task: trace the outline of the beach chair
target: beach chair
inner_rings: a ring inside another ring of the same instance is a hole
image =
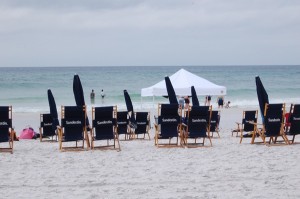
[[[258,111],[256,110],[250,110],[248,111],[243,111],[243,118],[241,123],[237,122],[236,121],[237,127],[238,128],[232,131],[232,137],[234,132],[235,134],[236,132],[236,136],[239,136],[240,133],[240,142],[241,144],[244,137],[248,137],[252,138],[252,134],[255,133],[255,127],[253,123],[257,123]]]
[[[136,139],[140,138],[138,136],[142,134],[143,134],[143,138],[141,139],[145,139],[145,137],[146,133],[148,135],[148,139],[150,140],[150,136],[149,132],[150,128],[150,113],[148,112],[136,112],[135,115],[137,127],[136,128],[134,131],[134,135]]]
[[[53,130],[52,122],[53,124],[53,119],[51,114],[40,114],[40,126],[39,130],[40,134],[40,142],[42,142],[44,138],[48,138],[47,142],[48,141],[49,141],[49,137],[51,137],[51,139],[50,141],[57,141],[57,135],[54,129]],[[55,140],[53,138],[55,135]]]
[[[92,117],[93,121],[91,143],[91,148],[93,149],[97,148],[102,149],[107,149],[111,148],[116,149],[119,151],[121,150],[117,131],[117,107],[115,106],[109,106],[105,107],[93,107],[92,110]],[[95,146],[95,145],[96,140],[98,144],[98,146]],[[113,142],[113,144],[110,144],[111,139]],[[103,143],[102,145],[103,141],[105,141],[104,144]]]
[[[287,137],[284,131],[284,122],[285,108],[285,104],[267,104],[265,105],[264,116],[264,121],[261,129],[257,128],[258,123],[254,123],[256,133],[253,133],[252,138],[251,144],[255,144],[256,135],[262,139],[262,142],[256,142],[259,143],[264,143],[264,144],[269,146],[271,143],[276,144],[277,140],[278,137],[282,137],[283,141],[285,144],[289,144],[288,138]],[[267,136],[269,139],[268,144],[266,141]]]
[[[220,116],[220,112],[218,111],[211,111],[211,116],[209,126],[209,131],[211,134],[211,139],[214,135],[214,133],[217,133],[219,138],[220,138],[219,131]]]
[[[77,150],[82,150],[84,149],[84,145],[85,137],[87,142],[88,142],[88,138],[86,124],[86,107],[84,106],[62,106],[61,109],[61,127],[58,127],[58,133],[59,147],[60,151]],[[70,144],[74,142],[75,142],[75,146],[74,146]],[[62,146],[64,142],[66,146]],[[80,146],[77,144],[81,142]]]
[[[119,137],[120,135],[124,134],[125,138],[125,140],[130,139],[131,133],[130,129],[129,124],[128,112],[126,111],[118,111],[117,114],[117,132]]]
[[[299,134],[300,134],[300,104],[291,104],[291,106],[289,116],[286,121],[289,125],[284,126],[287,128],[285,130],[287,137],[292,136],[292,140],[288,140],[293,144],[295,140],[295,136]]]
[[[185,132],[183,133],[185,141],[184,142],[187,147],[199,147],[204,146],[205,141],[206,137],[210,142],[210,146],[212,146],[212,142],[210,136],[209,129],[209,125],[212,109],[211,111],[212,107],[210,106],[199,106],[193,105],[193,106],[189,108],[189,110],[187,114],[187,125],[185,129]],[[189,144],[188,140],[193,138],[194,142]],[[198,143],[196,139],[201,139],[202,137],[202,143]]]
[[[174,147],[183,146],[182,142],[183,140],[182,134],[181,119],[181,112],[178,115],[178,104],[159,104],[158,107],[158,122],[155,126],[155,146],[160,147]],[[174,137],[177,141],[175,143],[171,143],[171,142]],[[168,142],[166,143],[162,143],[162,140],[168,140]],[[180,139],[180,146],[178,141],[178,139],[179,137]]]
[[[4,143],[8,142],[8,147],[0,147],[0,152],[8,152],[13,153],[13,143],[14,135],[12,125],[12,106],[0,106],[0,143],[1,145]]]

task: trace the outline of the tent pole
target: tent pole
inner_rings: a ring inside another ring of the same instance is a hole
[[[153,103],[152,104],[154,109],[154,100],[155,96],[153,94]]]

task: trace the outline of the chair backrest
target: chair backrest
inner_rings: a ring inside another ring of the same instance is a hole
[[[12,107],[10,106],[0,106],[0,142],[8,142],[10,138],[9,133],[12,126]]]
[[[64,135],[65,141],[73,141],[82,140],[84,137],[84,132],[86,128],[86,111],[85,106],[62,106],[62,120],[61,122],[64,129]]]
[[[209,106],[197,106],[193,105],[188,113],[188,118],[187,122],[188,124],[188,128],[189,136],[192,137],[206,137],[207,128],[210,120],[211,112],[211,107]]]
[[[267,104],[265,105],[264,118],[264,123],[263,127],[265,131],[266,136],[276,136],[280,135],[280,134],[283,129],[284,114],[285,105],[283,104]]]
[[[40,125],[43,129],[43,136],[53,136],[55,135],[55,131],[52,126],[53,122],[53,118],[52,118],[51,114],[40,114]]]
[[[148,127],[147,127],[149,124],[149,118],[150,120],[149,112],[137,112],[135,113],[137,128],[135,129],[135,133],[138,134],[142,134],[146,132]]]
[[[291,109],[289,120],[290,124],[289,134],[300,134],[300,104],[292,104]]]
[[[242,123],[243,125],[243,131],[247,132],[254,131],[255,126],[253,125],[255,124],[250,124],[249,122],[257,123],[257,117],[258,111],[254,110],[255,111],[244,111],[244,115]]]
[[[214,132],[218,130],[217,129],[219,125],[220,120],[220,116],[219,111],[211,111],[211,117],[209,125],[210,123],[210,132]]]
[[[93,119],[93,127],[95,130],[95,137],[97,140],[114,139],[114,135],[116,124],[116,117],[117,112],[116,107],[112,106],[108,106],[106,107],[93,107],[92,111]]]
[[[128,130],[129,119],[128,118],[128,112],[126,111],[118,111],[117,114],[117,120],[118,134],[126,134]]]
[[[178,125],[182,124],[181,123],[181,118],[178,113],[178,104],[160,104],[160,114],[158,120],[158,124],[160,124],[160,133],[161,137],[165,138],[178,137]]]

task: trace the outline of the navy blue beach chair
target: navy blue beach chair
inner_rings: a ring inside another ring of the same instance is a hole
[[[211,137],[213,137],[215,132],[216,134],[217,132],[219,139],[220,137],[220,133],[219,135],[220,128],[219,130],[220,118],[220,112],[218,111],[211,111],[211,117],[209,125],[209,132],[211,133]]]
[[[235,131],[238,137],[238,134],[240,134],[240,143],[242,143],[243,138],[247,137],[248,138],[252,138],[253,133],[257,132],[256,131],[254,123],[257,123],[258,111],[256,110],[249,110],[247,111],[243,111],[243,118],[241,123],[236,122],[237,126],[237,129],[232,131],[232,137]]]
[[[136,112],[135,114],[136,124],[137,126],[135,130],[134,129],[134,134],[135,138],[140,138],[137,136],[142,135],[143,135],[143,138],[141,139],[145,139],[146,134],[148,135],[148,139],[150,140],[150,136],[149,132],[150,128],[150,113],[148,112]]]
[[[284,131],[284,122],[285,108],[285,104],[267,104],[265,105],[264,116],[264,120],[262,129],[258,129],[256,126],[256,131],[259,136],[262,140],[262,144],[263,143],[267,145],[270,145],[271,143],[276,144],[277,140],[278,137],[282,137],[282,138],[285,143],[285,144],[289,144],[288,138],[287,137]],[[256,136],[255,132],[254,134],[253,132],[251,144],[255,143]],[[268,144],[266,141],[267,136],[269,139]]]
[[[119,151],[121,150],[117,130],[117,107],[115,106],[109,106],[105,107],[93,107],[92,109],[92,113],[93,123],[92,132],[91,145],[92,149],[99,148],[106,149],[104,148],[109,148],[113,147],[113,149],[117,149]],[[99,145],[95,146],[95,141],[99,141]],[[100,141],[106,141],[105,145]],[[113,142],[113,144],[110,144],[111,139]]]
[[[287,122],[291,124],[288,126],[287,127],[285,131],[287,136],[292,136],[292,140],[288,140],[293,144],[295,140],[295,136],[299,134],[300,134],[300,104],[292,104],[290,109],[290,113]]]
[[[130,139],[131,134],[129,133],[131,133],[129,125],[128,111],[118,111],[117,114],[117,131],[119,138],[122,133],[125,137],[125,140]]]
[[[14,138],[12,126],[12,106],[0,106],[0,144],[8,142],[8,147],[2,147],[1,145],[0,152],[8,152],[13,153],[13,140]]]
[[[61,109],[61,124],[62,126],[58,128],[59,146],[60,151],[67,150],[80,150],[84,149],[84,143],[85,137],[87,142],[88,142],[88,138],[86,126],[86,110],[85,106],[62,106]],[[75,146],[63,146],[64,141],[65,142],[75,142]],[[78,145],[81,141],[82,144],[78,146]]]
[[[48,142],[49,140],[49,137],[51,137],[51,139],[50,141],[57,141],[57,135],[54,129],[52,124],[53,122],[53,118],[51,114],[40,114],[40,129],[39,127],[40,135],[40,141],[42,142],[44,138],[48,138]],[[55,136],[55,139],[52,138]]]
[[[195,147],[204,146],[206,137],[210,142],[210,146],[212,146],[212,142],[210,136],[209,129],[209,125],[211,114],[211,106],[197,106],[193,105],[195,106],[190,107],[188,112],[187,115],[187,124],[186,129],[184,135],[186,147]],[[189,144],[188,140],[193,138],[194,142]],[[202,143],[198,143],[196,139],[202,139]]]
[[[181,117],[181,107],[180,110],[180,114],[178,114],[178,104],[159,104],[158,107],[159,116],[158,117],[158,123],[154,125],[156,129],[155,138],[155,146],[160,147],[174,147],[182,146],[183,139],[182,134]],[[158,142],[162,140],[168,140],[168,143],[160,143]],[[177,141],[175,143],[171,143],[171,141],[174,137]],[[180,146],[179,143],[179,137],[180,139]]]

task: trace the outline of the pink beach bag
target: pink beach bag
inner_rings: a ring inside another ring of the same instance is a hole
[[[30,127],[23,129],[20,133],[20,134],[19,138],[22,139],[32,139],[35,135],[34,129]]]

